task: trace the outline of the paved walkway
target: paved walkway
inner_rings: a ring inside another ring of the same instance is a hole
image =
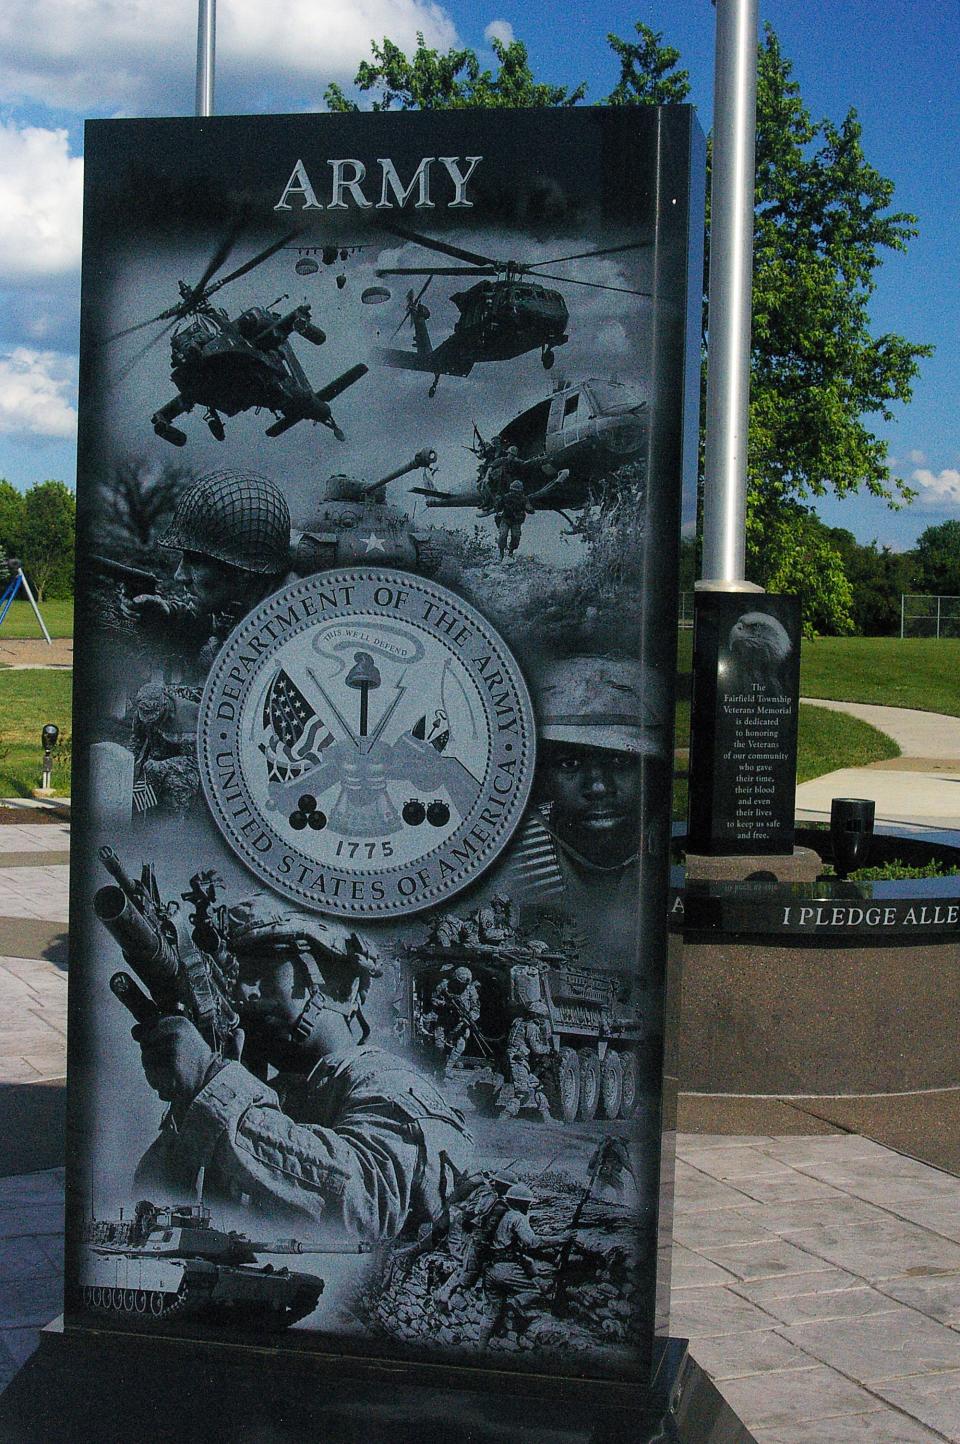
[[[683,1338],[761,1444],[918,1444],[960,1440],[960,1178],[857,1135],[811,1119],[811,1136],[679,1136],[671,1332]],[[66,915],[68,829],[24,823],[0,829],[0,1089],[40,1096],[50,1090],[22,1084],[61,1077],[64,1069],[65,967],[57,949]],[[0,1178],[0,1389],[35,1348],[39,1328],[62,1309],[62,1168]],[[13,948],[9,940],[44,934],[55,940],[46,950]]]
[[[928,1444],[932,1441],[960,1441],[960,1180],[851,1133],[810,1137],[679,1137],[670,1333],[691,1339],[691,1350],[760,1444]],[[0,1388],[36,1346],[38,1327],[61,1310],[63,1173],[60,1169],[0,1181]]]
[[[960,718],[908,709],[807,698],[802,701],[856,717],[892,737],[901,749],[902,757],[860,768],[840,769],[799,785],[796,791],[796,815],[799,822],[829,820],[831,800],[835,797],[871,798],[876,802],[876,822],[960,830]]]
[[[66,933],[69,838],[69,825],[26,823],[0,826],[0,1054],[0,1086],[63,1079],[65,1072],[67,974],[61,945]]]

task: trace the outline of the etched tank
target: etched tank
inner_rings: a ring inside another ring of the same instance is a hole
[[[424,448],[412,460],[375,482],[365,482],[344,474],[331,475],[325,483],[323,499],[302,531],[293,533],[291,557],[293,569],[302,576],[333,567],[352,566],[359,564],[391,566],[426,576],[437,576],[444,560],[434,529],[416,529],[403,509],[386,501],[386,484],[418,468],[430,470],[436,465],[436,452]]]
[[[137,1203],[132,1217],[89,1221],[84,1232],[80,1268],[80,1297],[84,1306],[100,1313],[123,1316],[145,1323],[162,1323],[179,1316],[242,1327],[281,1330],[312,1313],[325,1289],[322,1277],[257,1262],[258,1254],[363,1253],[367,1246],[336,1250],[306,1248],[293,1238],[267,1242],[253,1241],[237,1231],[223,1231],[212,1226],[210,1210],[201,1204],[155,1205],[145,1200]]]

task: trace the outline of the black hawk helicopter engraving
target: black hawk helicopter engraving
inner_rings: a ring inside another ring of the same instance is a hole
[[[526,498],[536,511],[556,511],[573,525],[565,510],[592,504],[602,495],[605,478],[641,454],[648,435],[649,410],[646,396],[640,387],[615,380],[591,378],[573,384],[561,380],[547,397],[517,415],[487,442],[474,426],[473,444],[468,448],[479,460],[478,480],[457,491],[439,489],[432,481],[409,490],[426,498],[427,508],[475,508],[486,514],[496,500],[496,491],[516,475],[522,476]]]
[[[377,276],[427,276],[418,293],[408,290],[404,315],[394,335],[409,321],[414,333],[414,352],[382,347],[379,358],[388,366],[434,374],[428,395],[435,395],[440,375],[467,376],[478,362],[506,360],[539,348],[543,367],[549,370],[555,362],[555,349],[568,341],[569,310],[560,292],[539,284],[543,280],[649,297],[648,292],[543,272],[542,267],[647,248],[644,241],[533,262],[494,259],[396,225],[385,226],[393,235],[469,264],[458,267],[391,267],[377,269]],[[488,278],[449,298],[460,314],[452,334],[434,347],[426,325],[431,313],[422,299],[434,276],[472,276]]]
[[[135,364],[171,330],[171,379],[178,393],[150,417],[156,435],[176,446],[185,445],[188,436],[173,424],[178,417],[202,405],[209,431],[220,442],[226,434],[223,419],[251,409],[271,411],[276,419],[265,432],[275,438],[303,420],[326,425],[341,442],[345,438],[333,418],[329,403],[368,372],[366,364],[355,365],[318,390],[313,388],[289,341],[293,332],[317,347],[326,341],[325,333],[312,322],[310,306],[304,303],[284,313],[274,308],[289,297],[281,296],[267,307],[251,306],[235,317],[210,302],[214,293],[266,261],[292,239],[289,233],[217,281],[212,280],[233,249],[235,232],[218,247],[195,286],[179,281],[180,300],[157,315],[112,335],[111,341],[164,321],[165,325],[127,365]]]

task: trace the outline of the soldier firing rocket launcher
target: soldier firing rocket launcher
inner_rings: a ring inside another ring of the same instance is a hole
[[[146,994],[126,972],[116,972],[110,979],[110,988],[140,1024],[150,1024],[163,1014],[178,1014],[189,1018],[216,1054],[237,1058],[243,1040],[232,999],[237,965],[218,926],[212,875],[197,875],[184,899],[194,902],[192,948],[182,947],[174,919],[179,903],[161,901],[153,866],[144,863],[138,882],[129,877],[113,849],[101,847],[99,857],[116,882],[99,888],[94,897],[94,911],[123,951],[125,960],[147,990]]]

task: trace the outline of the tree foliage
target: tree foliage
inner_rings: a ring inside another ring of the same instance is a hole
[[[505,44],[495,38],[491,43],[499,66],[495,73],[482,68],[475,52],[469,49],[450,50],[444,55],[426,46],[423,35],[418,33],[416,50],[411,61],[390,39],[370,43],[374,60],[361,62],[354,83],[362,94],[373,94],[372,111],[423,109],[567,107],[577,104],[584,96],[587,88],[583,83],[572,90],[535,81],[530,67],[526,48],[519,40]],[[358,111],[358,103],[348,99],[340,87],[332,83],[325,92],[325,100],[332,112]]]
[[[822,633],[841,635],[854,631],[852,588],[845,572],[842,556],[818,518],[807,508],[787,498],[765,515],[756,507],[748,507],[747,528],[747,555],[754,558],[760,550],[767,591],[800,596],[804,636],[812,637]]]
[[[916,592],[960,596],[960,520],[949,520],[941,524],[929,527],[919,536],[912,558],[912,587]]]
[[[895,335],[871,335],[869,306],[885,251],[903,251],[916,232],[916,217],[889,210],[894,188],[864,157],[857,114],[852,109],[839,126],[828,120],[813,122],[772,29],[768,25],[759,51],[749,471],[751,489],[774,506],[780,497],[812,497],[832,491],[841,497],[862,488],[889,499],[911,495],[904,484],[890,478],[885,445],[871,430],[873,418],[893,419],[892,403],[909,401],[919,360],[932,350]]]
[[[914,554],[909,552],[896,553],[888,546],[878,547],[876,540],[868,544],[858,543],[850,531],[839,528],[824,528],[825,533],[842,558],[844,570],[851,587],[853,598],[851,613],[856,634],[866,636],[886,636],[899,634],[901,619],[901,594],[911,591]]]
[[[25,506],[23,493],[16,490],[6,479],[0,478],[0,558],[19,557],[22,543]]]
[[[24,515],[21,548],[23,567],[39,600],[49,597],[64,597],[72,595],[75,547],[75,519],[76,507],[74,494],[62,481],[48,480],[34,486],[24,495]]]
[[[662,45],[663,35],[638,21],[635,25],[637,36],[635,41],[624,40],[612,33],[608,34],[607,41],[620,63],[621,69],[620,80],[605,100],[611,105],[647,104],[660,105],[681,103],[688,99],[690,88],[688,71],[676,69],[680,59],[680,52],[672,47]]]
[[[165,523],[170,519],[180,494],[194,477],[190,467],[166,460],[158,466],[143,456],[130,456],[116,462],[100,485],[101,499],[100,512],[103,524],[116,534],[121,545],[135,544],[136,548],[148,548],[153,544]]]

